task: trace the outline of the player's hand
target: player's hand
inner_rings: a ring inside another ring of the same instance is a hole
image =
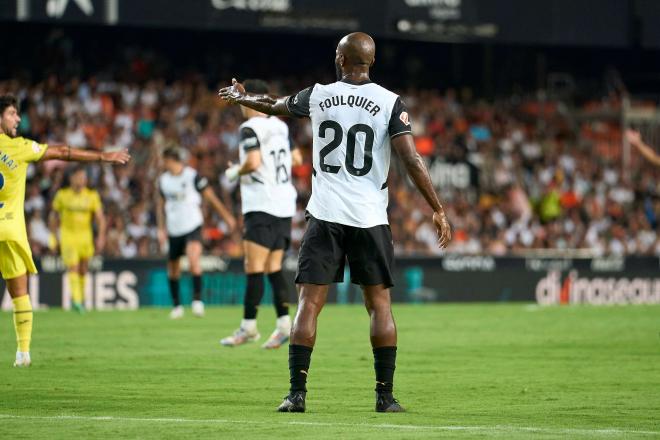
[[[240,83],[234,78],[232,78],[232,85],[228,87],[223,88],[219,90],[218,95],[221,99],[225,100],[231,103],[235,103],[238,100],[246,96],[246,92],[244,86]]]
[[[104,162],[109,162],[115,164],[119,164],[123,165],[129,162],[131,158],[130,153],[129,155],[128,150],[124,149],[125,150],[114,152],[103,152],[101,155],[101,160]]]
[[[634,146],[640,145],[642,142],[640,133],[636,130],[628,129],[625,133],[626,138],[629,143]]]
[[[451,226],[449,223],[444,211],[439,211],[433,213],[433,222],[436,228],[437,233],[438,237],[438,244],[440,248],[444,248],[448,245],[451,240],[452,236]]]
[[[98,254],[102,253],[105,246],[106,241],[105,236],[101,235],[100,235],[96,238],[95,249]]]
[[[224,221],[228,229],[227,233],[228,235],[235,231],[237,224],[235,217],[231,216],[232,217],[224,218]]]
[[[236,164],[234,164],[230,161],[229,163],[228,161],[228,167],[225,171],[225,175],[230,182],[233,182],[239,178],[239,175],[240,165]]]
[[[167,239],[167,233],[165,229],[165,228],[160,227],[162,228],[158,228],[157,232],[157,236],[160,248],[164,249]]]

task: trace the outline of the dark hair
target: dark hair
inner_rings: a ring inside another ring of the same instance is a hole
[[[74,175],[81,171],[87,173],[87,169],[86,169],[85,165],[80,164],[71,167],[67,170],[66,175],[66,181],[69,187],[70,186],[72,185],[72,179]]]
[[[79,172],[83,171],[86,172],[87,170],[86,166],[81,164],[80,164],[72,167],[69,173],[71,176],[78,173]]]
[[[244,89],[245,87],[246,92],[250,93],[261,94],[269,94],[269,87],[266,81],[259,79],[246,79],[243,83]]]
[[[4,114],[5,110],[9,107],[12,106],[18,109],[18,105],[17,100],[13,95],[7,94],[5,95],[0,95],[0,115]]]
[[[163,158],[169,158],[177,161],[180,162],[183,160],[182,153],[180,149],[176,147],[169,147],[164,150],[163,154]]]

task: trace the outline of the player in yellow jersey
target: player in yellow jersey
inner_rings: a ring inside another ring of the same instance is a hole
[[[93,237],[92,220],[95,219],[98,230],[96,249],[102,251],[105,241],[106,224],[100,197],[97,191],[87,188],[87,175],[84,167],[76,167],[69,176],[70,186],[57,191],[53,201],[53,210],[51,214],[51,230],[55,231],[59,220],[59,239],[61,255],[64,263],[67,268],[73,308],[81,314],[84,310],[84,296],[89,259],[94,255],[95,249]]]
[[[37,273],[28,241],[24,215],[24,204],[27,170],[29,163],[53,159],[71,161],[100,161],[121,164],[127,163],[131,158],[126,151],[116,152],[100,152],[75,149],[65,145],[54,145],[40,144],[34,141],[17,136],[17,128],[21,119],[19,115],[16,99],[10,95],[0,95],[0,274],[5,281],[14,306],[14,323],[18,346],[14,366],[22,367],[31,365],[29,349],[31,340],[33,316],[31,303],[28,294],[28,273]]]

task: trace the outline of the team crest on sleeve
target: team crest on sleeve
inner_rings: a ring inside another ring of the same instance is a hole
[[[35,153],[39,153],[41,150],[39,144],[37,144],[34,140],[32,143],[32,149]]]
[[[407,112],[406,111],[402,111],[399,117],[399,118],[402,122],[402,123],[406,125],[410,125],[409,120],[409,116]]]

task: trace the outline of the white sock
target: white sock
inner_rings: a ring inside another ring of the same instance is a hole
[[[277,318],[276,325],[277,329],[281,332],[287,334],[291,331],[291,319],[289,315],[285,315]]]
[[[257,320],[255,319],[242,319],[240,327],[249,333],[253,333],[256,331],[257,327]]]

